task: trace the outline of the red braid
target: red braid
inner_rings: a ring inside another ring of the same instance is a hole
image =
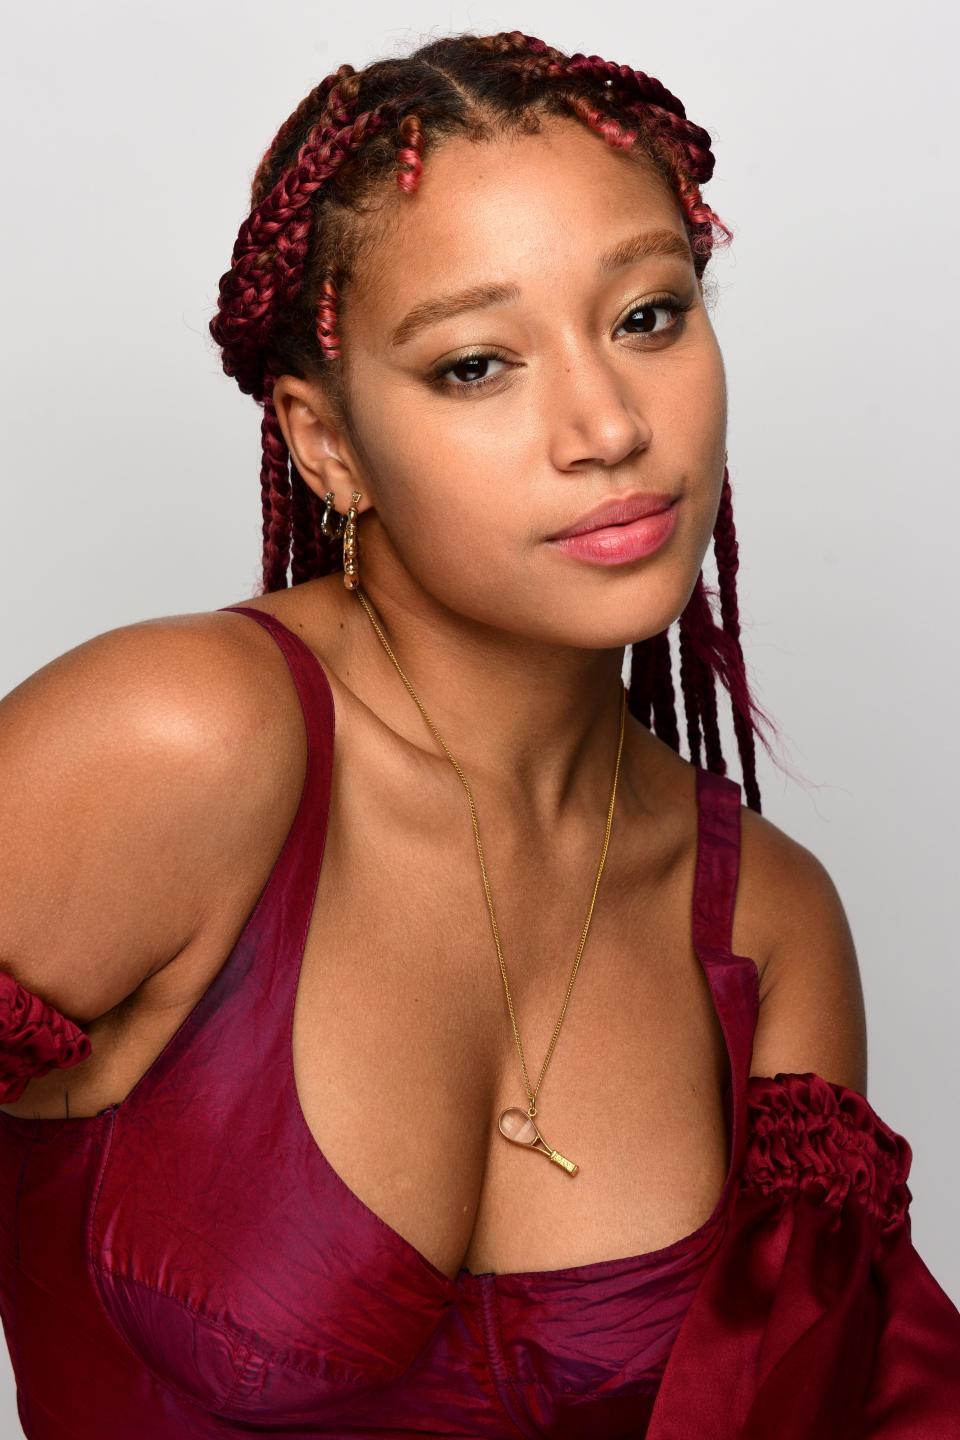
[[[361,72],[345,63],[314,87],[280,128],[257,167],[251,190],[251,213],[240,228],[209,330],[221,349],[223,369],[262,406],[263,593],[297,584],[340,567],[338,549],[320,531],[322,504],[292,463],[273,404],[273,381],[281,372],[313,377],[342,405],[338,305],[372,229],[364,202],[389,181],[411,200],[417,193],[427,153],[453,134],[483,139],[506,127],[536,129],[538,115],[570,116],[614,148],[647,156],[670,187],[681,209],[699,279],[715,246],[728,244],[733,233],[703,200],[701,189],[715,168],[709,133],[687,118],[683,104],[656,77],[595,55],[567,54],[520,30],[488,36],[455,35],[431,41],[409,56],[378,60]],[[742,652],[736,586],[738,554],[726,468],[714,533],[721,623],[717,625],[702,571],[679,620],[679,666],[688,747],[695,764],[704,749],[708,769],[726,774],[717,714],[717,679],[730,696],[747,804],[759,811],[754,738],[769,721],[752,699]],[[632,646],[629,693],[630,712],[677,751],[680,744],[669,629]]]

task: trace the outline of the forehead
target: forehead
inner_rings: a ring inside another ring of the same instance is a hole
[[[381,335],[412,305],[429,295],[490,280],[529,284],[548,275],[584,278],[596,267],[596,257],[619,240],[646,228],[669,228],[685,239],[681,211],[666,183],[646,156],[618,152],[578,122],[545,118],[542,132],[480,142],[454,137],[426,156],[417,193],[390,196],[356,278],[354,322]]]

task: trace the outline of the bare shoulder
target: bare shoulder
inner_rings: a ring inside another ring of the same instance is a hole
[[[736,908],[757,939],[760,980],[760,1010],[750,1073],[763,1075],[812,1072],[865,1093],[867,1077],[866,1028],[861,976],[855,944],[845,907],[833,877],[816,854],[767,818],[744,805],[741,809],[741,869]]]
[[[295,813],[306,762],[303,721],[283,656],[258,625],[243,617],[201,612],[139,621],[94,636],[40,668],[0,700],[0,941],[0,964],[18,980],[82,1023],[104,1016],[185,950],[264,879]]]

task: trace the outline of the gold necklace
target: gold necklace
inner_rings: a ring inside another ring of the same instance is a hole
[[[535,1089],[531,1088],[508,981],[483,853],[473,796],[464,772],[450,751],[403,671],[358,582],[354,587],[383,645],[424,719],[455,769],[467,793],[488,908],[509,1012],[529,1102],[527,1109],[509,1108],[501,1112],[498,1121],[499,1133],[512,1142],[537,1150],[574,1177],[580,1168],[545,1142],[534,1122],[537,1112],[536,1099],[558,1037],[586,941],[608,849],[613,820],[624,733],[626,689],[620,679],[621,697],[618,748],[600,861],[586,918],[563,1004]]]

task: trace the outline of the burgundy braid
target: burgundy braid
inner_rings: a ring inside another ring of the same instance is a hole
[[[285,172],[243,225],[233,251],[233,268],[220,279],[220,310],[211,325],[211,333],[222,348],[224,371],[235,376],[241,388],[263,403],[261,486],[263,521],[263,590],[269,592],[285,587],[293,543],[292,522],[295,509],[300,516],[311,503],[301,494],[293,499],[290,455],[273,405],[274,372],[262,366],[261,343],[271,321],[274,297],[280,305],[300,288],[312,221],[301,221],[298,215],[314,193],[381,122],[371,111],[334,130],[324,116],[311,127],[307,140],[299,149],[293,170]],[[328,108],[342,118],[339,86],[328,87]],[[313,570],[297,557],[297,578],[308,579]],[[295,478],[299,490],[305,485],[298,473]],[[316,553],[316,541],[309,548]]]
[[[400,167],[397,178],[399,187],[410,195],[416,193],[423,167],[421,158],[424,138],[421,122],[416,115],[411,114],[404,117],[399,127],[399,133],[405,145],[397,151],[397,157]]]
[[[652,651],[648,645],[632,645],[630,660],[630,678],[628,686],[628,708],[637,720],[649,729],[653,729],[652,705],[651,700],[653,689],[653,674]]]
[[[679,632],[680,668],[681,686],[683,695],[688,748],[691,761],[696,765],[701,763],[702,720],[699,706],[699,680],[696,673],[697,655],[691,644],[688,632],[680,625]]]
[[[318,520],[314,503],[318,499],[303,479],[290,456],[291,494],[291,533],[292,542],[291,581],[294,586],[317,573],[319,563]]]
[[[724,630],[731,638],[736,650],[736,661],[731,665],[730,688],[733,704],[733,720],[740,753],[748,803],[759,808],[759,792],[755,769],[754,729],[751,723],[751,710],[755,708],[746,677],[744,659],[740,641],[739,613],[735,579],[739,567],[738,548],[733,516],[731,490],[728,474],[725,467],[723,488],[714,531],[715,553],[717,561],[722,621]]]
[[[262,449],[261,480],[264,583],[267,591],[285,587],[290,554],[291,487],[289,473],[289,452],[274,408],[272,378],[264,398],[261,427]]]
[[[673,749],[679,752],[679,734],[675,702],[675,692],[672,673],[672,661],[669,628],[652,637],[646,642],[650,648],[652,664],[651,687],[651,700],[656,734]]]
[[[699,714],[701,730],[707,757],[707,768],[717,773],[726,774],[726,763],[723,756],[718,717],[716,688],[714,673],[695,651],[693,664],[695,708]]]
[[[323,359],[336,360],[340,358],[339,342],[336,335],[337,315],[337,295],[335,279],[333,271],[326,271],[321,279],[316,309],[316,335]]]
[[[330,92],[339,81],[355,73],[353,66],[346,64],[325,79],[308,94],[280,129],[261,160],[254,177],[251,188],[254,204],[258,204],[270,186],[270,177],[278,158],[292,138],[297,137],[305,127],[312,128]],[[335,112],[335,102],[331,109]]]
[[[273,402],[273,383],[282,372],[312,377],[342,405],[338,297],[351,280],[371,228],[362,204],[389,179],[409,198],[417,194],[427,152],[454,134],[486,139],[501,127],[536,128],[537,115],[569,115],[615,148],[651,159],[681,205],[698,279],[716,246],[729,243],[733,232],[702,199],[701,188],[715,168],[709,133],[688,119],[683,105],[656,77],[595,55],[565,54],[535,37],[514,30],[489,36],[454,35],[425,43],[412,55],[376,61],[361,72],[345,63],[315,86],[278,131],[258,165],[251,187],[251,212],[239,231],[210,328],[226,372],[263,407],[261,478],[264,594],[295,584],[341,568],[340,548],[319,529],[323,502],[303,480],[287,448]],[[729,695],[747,803],[759,812],[754,739],[770,723],[751,695],[741,646],[736,584],[738,554],[727,468],[713,534],[720,591],[708,589],[701,570],[678,624],[679,668],[687,741],[693,763],[725,775],[717,709],[717,679]],[[632,645],[628,701],[631,714],[675,750],[681,748],[669,628]],[[719,597],[720,625],[712,603]]]

